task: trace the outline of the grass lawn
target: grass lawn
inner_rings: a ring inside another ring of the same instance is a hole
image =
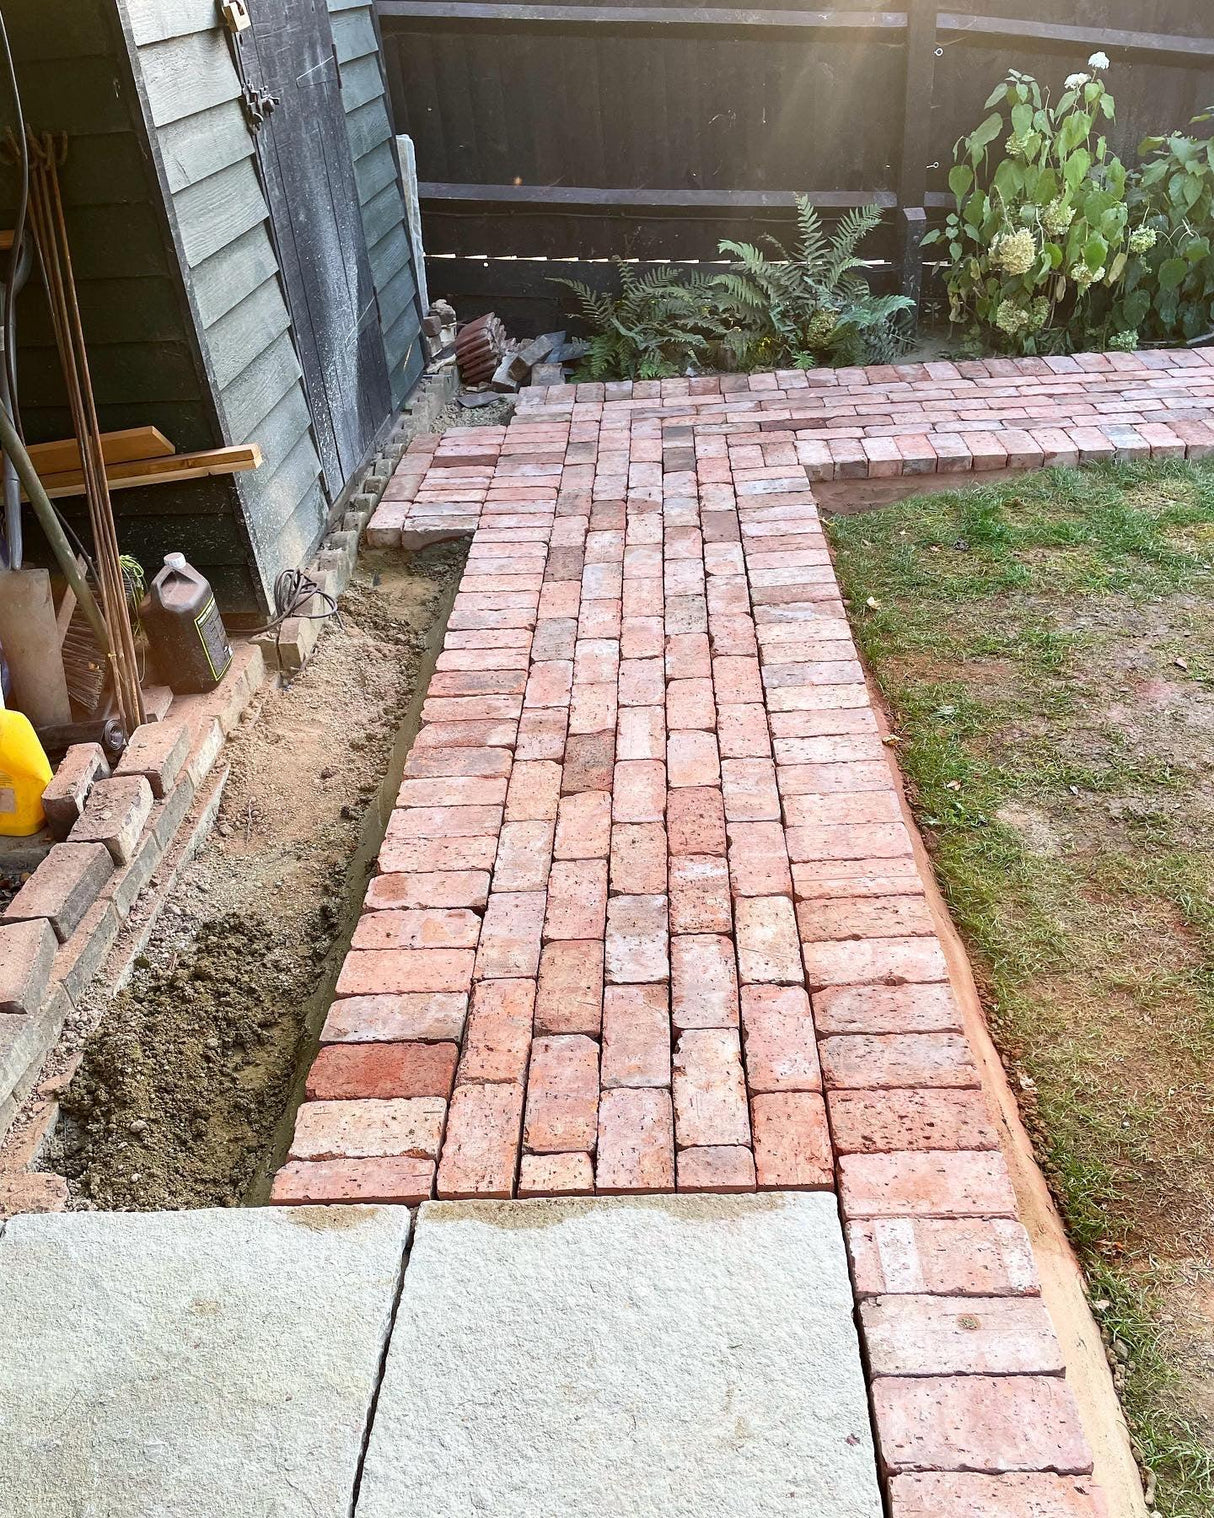
[[[970,949],[988,1015],[1049,1179],[1085,1267],[1141,1461],[1160,1512],[1178,1518],[1214,1515],[1214,798],[1214,467],[1179,464],[1052,471],[831,520],[828,528],[858,641],[891,711],[901,765],[942,886]]]

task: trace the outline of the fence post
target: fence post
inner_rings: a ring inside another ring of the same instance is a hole
[[[921,243],[926,230],[925,196],[931,138],[931,116],[934,92],[937,21],[936,0],[907,0],[906,71],[901,162],[898,190],[900,218],[901,280],[903,292],[918,301],[922,282],[922,262]]]

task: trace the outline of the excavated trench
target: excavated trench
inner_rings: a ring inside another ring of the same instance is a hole
[[[68,1031],[60,1059],[80,1047],[82,1059],[62,1102],[62,1116],[47,1162],[67,1178],[74,1206],[138,1211],[263,1203],[285,1148],[319,1032],[381,842],[466,555],[465,541],[413,554],[364,554],[339,610],[301,674],[289,686],[264,693],[231,740],[223,761],[231,767],[215,829],[175,884],[131,978],[118,995],[87,1008]]]

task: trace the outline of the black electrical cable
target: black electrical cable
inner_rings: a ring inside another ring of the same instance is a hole
[[[276,614],[266,625],[249,630],[251,636],[274,631],[276,650],[279,646],[282,625],[288,618],[295,617],[305,620],[323,620],[336,615],[339,625],[342,625],[335,597],[320,588],[312,577],[300,568],[281,571],[275,580],[274,597]],[[323,603],[321,611],[307,612],[302,608],[317,597]]]

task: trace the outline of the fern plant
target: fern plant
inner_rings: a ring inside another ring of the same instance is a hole
[[[715,278],[731,301],[750,314],[752,337],[745,367],[813,367],[820,363],[849,364],[889,361],[903,345],[898,316],[913,307],[914,301],[901,295],[874,296],[860,271],[864,263],[856,254],[861,243],[880,224],[881,212],[877,207],[853,208],[840,222],[832,237],[827,237],[815,208],[806,197],[797,197],[797,245],[790,253],[772,238],[765,239],[777,256],[770,257],[753,244],[723,240],[718,249],[736,260],[729,271]]]
[[[553,280],[575,293],[582,318],[591,329],[590,348],[578,373],[589,379],[655,379],[720,367],[736,368],[751,339],[747,309],[712,276],[698,271],[683,272],[674,266],[660,266],[640,275],[633,264],[616,258],[620,287],[618,296],[596,291],[581,282],[565,279]]]

